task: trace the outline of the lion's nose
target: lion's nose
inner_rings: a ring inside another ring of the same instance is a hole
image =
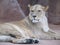
[[[32,16],[35,17],[37,16]]]

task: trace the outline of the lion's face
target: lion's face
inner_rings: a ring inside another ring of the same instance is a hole
[[[38,5],[30,6],[29,7],[30,9],[29,18],[33,23],[40,22],[40,18],[43,18],[41,17],[45,15],[44,7],[40,5],[36,4]]]

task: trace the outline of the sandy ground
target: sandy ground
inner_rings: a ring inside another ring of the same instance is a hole
[[[39,44],[30,44],[33,45],[60,45],[60,40],[41,40]],[[49,24],[49,27],[55,31],[58,31],[56,32],[60,33],[60,25],[57,25]],[[0,42],[0,45],[31,45],[29,44],[15,44],[7,42]]]

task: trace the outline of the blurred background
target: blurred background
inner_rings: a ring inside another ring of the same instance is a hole
[[[19,21],[23,19],[28,16],[29,13],[28,4],[34,5],[35,4],[40,4],[44,6],[50,5],[49,6],[49,8],[47,12],[48,12],[48,16],[47,16],[50,28],[54,30],[55,31],[60,33],[60,0],[0,0],[0,23],[10,22],[15,21]],[[42,45],[60,45],[60,40],[42,40],[43,41],[39,43]],[[8,45],[6,44],[11,45],[15,45],[13,44],[7,43],[3,42],[5,43],[0,43],[0,45]],[[39,45],[38,43],[37,45]],[[20,44],[19,43],[19,45],[20,45]],[[24,45],[25,45],[25,44],[24,43]],[[32,45],[33,45],[33,44],[32,43]],[[34,43],[34,45],[35,45],[35,44]]]
[[[60,24],[60,0],[0,0],[0,23],[3,22],[17,21],[24,19],[27,15],[28,16],[29,13],[28,4],[34,5],[35,4],[40,4],[44,6],[45,6],[49,5],[48,14],[48,19],[49,23],[54,24]]]

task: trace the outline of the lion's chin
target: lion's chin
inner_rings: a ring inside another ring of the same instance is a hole
[[[39,23],[41,21],[37,20],[32,20],[32,23]]]

